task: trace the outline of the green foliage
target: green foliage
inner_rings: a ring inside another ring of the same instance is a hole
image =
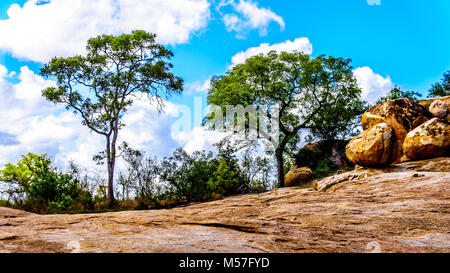
[[[0,171],[0,181],[7,183],[7,188],[5,192],[14,203],[24,203],[26,197],[26,193],[29,193],[32,180],[35,179],[35,175],[26,164],[32,162],[31,157],[37,156],[33,154],[29,154],[26,156],[22,156],[22,160],[19,161],[16,165],[10,164],[6,164],[4,169]]]
[[[107,194],[107,186],[103,185],[99,185],[97,189],[96,194],[94,196],[93,200],[95,203],[102,202],[106,201],[108,197]]]
[[[224,153],[215,158],[211,152],[207,153],[204,151],[197,151],[190,155],[181,149],[177,149],[172,156],[163,160],[161,164],[162,172],[161,179],[169,184],[168,195],[188,202],[209,200],[213,198],[214,193],[224,195],[233,194],[239,186],[245,182],[236,159],[229,154]]]
[[[225,157],[221,157],[223,158],[218,159],[218,164],[215,170],[212,175],[208,181],[208,185],[211,192],[219,193],[219,194],[223,195],[227,194],[234,193],[239,186],[243,184],[243,178],[240,172],[240,170],[236,160],[229,161]]]
[[[58,173],[49,169],[50,170],[39,171],[37,174],[37,179],[32,182],[29,194],[31,200],[40,204],[49,205],[52,210],[57,211],[62,211],[66,210],[73,205],[79,193],[77,183],[70,175]]]
[[[436,97],[449,96],[450,94],[450,70],[444,73],[441,82],[436,83],[430,88],[428,97]]]
[[[396,87],[390,90],[386,96],[379,98],[375,103],[375,104],[379,104],[390,100],[393,100],[401,98],[405,98],[409,99],[413,101],[417,101],[419,96],[420,97],[422,96],[420,93],[412,91],[405,91],[400,88],[401,87],[396,86]]]
[[[271,173],[273,170],[273,165],[269,158],[258,155],[252,156],[250,154],[246,153],[241,161],[241,169],[245,179],[245,183],[251,188],[257,191],[264,191],[271,188]]]
[[[125,161],[127,164],[127,168],[126,172],[120,174],[119,180],[119,184],[122,188],[122,199],[128,199],[130,193],[134,192],[139,204],[138,203],[139,208],[143,208],[151,206],[158,206],[162,193],[162,187],[158,180],[158,177],[161,171],[161,168],[157,159],[149,158],[145,158],[143,152],[129,149],[124,156]]]
[[[325,177],[337,171],[337,166],[330,160],[331,152],[331,147],[328,145],[324,145],[318,149],[313,150],[307,147],[302,149],[294,156],[295,160],[296,167],[308,167],[312,170],[313,174],[312,178],[320,178]]]
[[[187,202],[194,201],[202,201],[208,193],[208,181],[213,172],[212,167],[212,153],[208,153],[196,151],[191,155],[179,148],[173,154],[173,156],[164,159],[161,164],[163,171],[161,175],[161,178],[168,183],[172,195],[182,199],[186,199]]]
[[[360,98],[361,91],[358,87],[352,73],[351,59],[328,57],[322,55],[315,58],[300,52],[289,53],[285,52],[279,53],[272,51],[265,55],[260,55],[249,58],[245,63],[235,66],[224,75],[213,77],[212,86],[208,93],[208,102],[223,107],[227,105],[264,106],[271,112],[277,104],[280,108],[279,114],[280,128],[279,144],[276,148],[275,154],[277,161],[279,186],[284,186],[284,161],[283,156],[286,151],[293,150],[299,140],[299,130],[307,129],[318,139],[331,139],[344,136],[350,133],[351,125],[356,116],[362,113],[365,104]],[[229,120],[226,122],[235,122],[235,120]]]
[[[336,172],[338,168],[337,167],[329,158],[330,157],[325,157],[327,158],[323,158],[317,162],[317,166],[316,167],[313,171],[313,178],[322,178],[330,175]]]
[[[10,205],[9,201],[7,200],[0,200],[0,207],[9,207]]]
[[[30,210],[49,209],[54,212],[58,212],[68,210],[81,197],[84,204],[88,204],[89,194],[79,186],[79,181],[71,174],[61,173],[51,165],[51,161],[46,154],[38,155],[29,152],[27,155],[23,156],[16,165],[11,164],[7,164],[3,170],[0,170],[0,180],[6,183],[8,187],[6,192],[16,205],[22,205]]]
[[[54,58],[41,69],[41,75],[56,79],[57,86],[43,90],[43,96],[49,101],[65,105],[67,109],[81,115],[83,124],[96,133],[102,135],[106,138],[106,149],[93,159],[103,162],[106,158],[108,174],[108,196],[112,205],[114,198],[114,191],[113,186],[115,162],[117,156],[116,145],[119,130],[125,125],[122,121],[123,115],[133,103],[133,99],[138,98],[135,94],[139,92],[147,95],[147,98],[155,100],[161,109],[163,102],[162,97],[182,93],[183,80],[170,72],[172,65],[169,61],[173,53],[155,41],[155,35],[137,29],[130,34],[123,34],[118,36],[108,35],[103,35],[87,40],[87,55],[64,58]],[[81,90],[89,89],[89,95],[83,96]]]

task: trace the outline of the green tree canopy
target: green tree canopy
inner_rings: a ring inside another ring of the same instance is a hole
[[[283,156],[289,146],[297,144],[300,130],[307,129],[315,136],[319,138],[333,138],[348,132],[350,124],[354,117],[362,111],[364,103],[360,99],[360,91],[352,74],[351,59],[328,57],[323,55],[313,58],[301,52],[290,53],[273,51],[265,55],[260,55],[249,58],[245,63],[235,66],[224,75],[213,78],[211,88],[208,94],[208,103],[222,106],[228,105],[263,106],[267,109],[273,109],[277,104],[279,108],[278,121],[280,130],[278,145],[275,150],[278,173],[278,186],[284,186],[284,161]],[[225,122],[235,122],[229,120]]]
[[[106,137],[106,149],[96,158],[102,162],[106,159],[108,174],[108,194],[111,204],[114,200],[113,186],[115,162],[118,155],[116,147],[119,129],[123,127],[122,117],[126,111],[133,103],[134,95],[140,92],[148,95],[151,100],[156,100],[161,107],[163,102],[162,97],[182,93],[183,80],[170,72],[172,65],[169,61],[173,53],[155,41],[155,35],[140,30],[118,36],[108,35],[102,35],[87,41],[87,55],[53,59],[40,70],[42,75],[55,78],[58,86],[45,89],[42,95],[52,102],[64,104],[67,109],[81,115],[83,124],[96,133]],[[89,95],[83,96],[85,90],[89,90]]]
[[[436,97],[449,96],[450,94],[450,70],[444,73],[441,82],[439,82],[433,85],[429,91],[429,97]]]
[[[6,164],[4,169],[0,171],[0,181],[6,182],[8,187],[6,192],[16,205],[21,204],[29,205],[33,203],[40,205],[50,206],[55,211],[64,210],[68,208],[73,204],[80,194],[79,181],[71,174],[67,174],[60,172],[53,167],[51,161],[46,154],[40,155],[29,153],[21,158],[16,164]]]
[[[417,92],[411,91],[402,90],[399,86],[395,86],[394,88],[389,91],[386,95],[378,99],[375,104],[379,104],[390,100],[393,100],[401,98],[407,98],[413,101],[417,101],[419,97],[423,96],[421,94]]]

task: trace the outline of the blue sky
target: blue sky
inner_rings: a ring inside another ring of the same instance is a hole
[[[307,46],[312,46],[312,56],[323,54],[352,59],[355,75],[367,99],[373,101],[395,85],[427,95],[428,88],[442,77],[443,72],[450,69],[450,0],[379,0],[380,5],[370,5],[371,0],[297,0],[289,1],[249,0],[140,0],[121,0],[77,1],[55,0],[48,1],[2,0],[0,6],[0,94],[0,106],[7,109],[0,110],[3,126],[0,127],[0,166],[7,160],[13,160],[26,151],[43,152],[50,149],[53,156],[63,162],[70,157],[87,163],[96,145],[101,145],[101,141],[79,127],[75,130],[68,128],[80,121],[73,117],[66,116],[60,108],[48,104],[38,97],[39,88],[52,84],[37,75],[42,64],[52,56],[68,56],[83,52],[83,46],[87,38],[107,32],[117,34],[138,28],[157,33],[161,41],[174,52],[174,72],[185,79],[186,91],[184,95],[169,100],[171,109],[156,121],[155,129],[147,135],[128,132],[129,138],[140,138],[136,143],[139,147],[153,151],[158,154],[165,154],[177,146],[183,146],[189,149],[202,149],[211,144],[215,138],[194,125],[183,136],[170,134],[170,126],[177,118],[177,105],[186,105],[193,111],[194,97],[201,97],[205,106],[207,80],[213,75],[223,74],[231,64],[257,53],[264,53],[265,48],[309,51]],[[143,117],[150,116],[152,110],[143,106],[132,113],[141,113]],[[130,126],[141,133],[144,129],[135,118]],[[54,130],[61,132],[60,136],[42,134],[40,130]],[[32,92],[33,99],[22,99],[28,92]],[[48,122],[49,128],[38,129],[44,122]],[[33,122],[37,123],[35,131],[30,132]],[[91,143],[91,147],[82,147],[81,143]],[[28,113],[19,113],[24,108],[29,109]],[[8,97],[12,94],[16,94],[13,101]]]
[[[280,31],[278,25],[271,23],[268,35],[261,37],[256,30],[249,33],[247,39],[235,39],[234,33],[226,32],[219,18],[211,23],[204,34],[193,38],[190,43],[174,47],[176,68],[188,81],[192,81],[205,78],[214,73],[219,74],[224,72],[227,64],[235,53],[266,42],[275,43],[298,37],[308,37],[315,48],[313,55],[324,54],[352,58],[354,67],[369,66],[375,71],[383,76],[389,75],[393,81],[403,87],[426,93],[430,85],[440,79],[444,71],[450,68],[450,2],[443,0],[424,1],[420,0],[383,0],[380,6],[369,6],[364,0],[330,1],[321,0],[313,1],[296,1],[259,1],[261,6],[268,7],[284,18],[286,26],[285,31]],[[196,63],[195,72],[189,66]]]

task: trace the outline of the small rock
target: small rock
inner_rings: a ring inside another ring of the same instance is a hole
[[[449,107],[445,101],[441,100],[436,100],[430,104],[429,109],[430,113],[435,117],[440,118],[445,118],[447,115],[448,111],[448,107]]]
[[[368,130],[363,131],[362,133],[350,141],[346,148],[346,154],[348,159],[355,164],[362,166],[372,166],[383,165],[389,162],[391,153],[393,138],[393,131],[392,127],[385,123],[380,123]]]
[[[400,160],[400,162],[406,162],[412,160],[410,158],[405,155],[403,155]]]
[[[300,185],[306,182],[312,176],[312,172],[310,168],[308,167],[303,167],[292,170],[290,170],[285,176],[285,185],[289,187],[296,186]]]
[[[403,144],[404,153],[412,160],[432,158],[448,155],[450,150],[450,125],[445,121],[437,118],[433,118],[415,129],[408,133]]]

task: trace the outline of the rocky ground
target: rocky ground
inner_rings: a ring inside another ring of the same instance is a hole
[[[382,170],[361,169],[338,175],[320,182],[317,190],[294,188],[283,188],[264,193],[236,196],[213,202],[198,204],[167,210],[133,211],[97,214],[59,215],[38,215],[0,207],[0,252],[214,252],[368,252],[372,251],[391,252],[450,252],[450,157],[429,160],[401,163]]]

